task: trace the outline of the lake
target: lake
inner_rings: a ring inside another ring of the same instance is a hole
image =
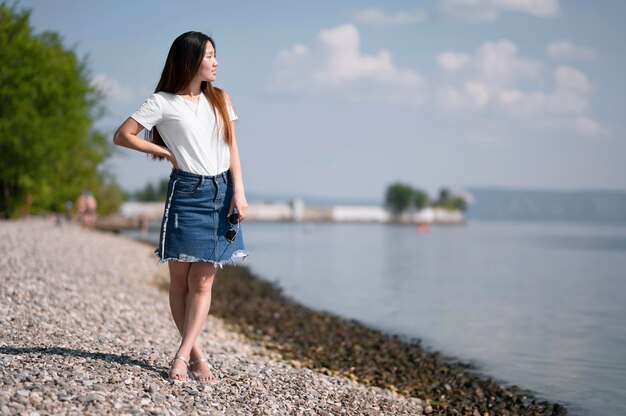
[[[626,415],[626,267],[626,226],[564,223],[488,222],[473,221],[463,226],[435,226],[427,233],[418,233],[411,225],[352,224],[244,223],[246,246],[251,255],[245,261],[255,274],[281,285],[285,294],[312,308],[331,312],[388,332],[422,339],[425,346],[475,364],[484,373],[504,382],[532,390],[540,397],[565,404],[572,415]]]

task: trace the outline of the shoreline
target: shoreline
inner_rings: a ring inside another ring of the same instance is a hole
[[[216,276],[210,313],[224,320],[229,329],[242,334],[248,339],[296,367],[306,367],[324,374],[345,377],[361,384],[383,388],[408,397],[424,399],[433,409],[433,414],[454,414],[447,411],[453,409],[463,414],[473,414],[476,408],[480,415],[506,414],[559,415],[568,414],[564,405],[539,398],[537,393],[513,384],[502,382],[484,373],[479,367],[423,346],[420,339],[401,336],[372,328],[354,319],[347,319],[327,311],[318,311],[284,295],[280,287],[254,274],[246,267],[225,266]],[[154,281],[159,290],[167,292],[169,286],[168,277],[162,275]],[[148,241],[136,240],[150,247],[155,245]]]
[[[422,346],[420,340],[402,337],[371,328],[353,319],[346,319],[326,311],[316,311],[284,296],[281,289],[272,283],[263,280],[245,268],[229,266],[218,272],[218,278],[214,286],[214,299],[211,312],[226,321],[229,328],[242,334],[297,367],[303,366],[328,375],[346,377],[361,384],[383,388],[407,397],[420,398],[432,406],[433,414],[472,414],[508,414],[567,415],[565,406],[536,398],[534,393],[514,385],[507,385],[484,374],[475,366]],[[162,291],[167,289],[168,283],[161,281],[159,287]]]
[[[0,313],[9,318],[0,324],[0,362],[0,412],[5,413],[41,412],[46,413],[77,412],[229,414],[436,414],[440,415],[567,414],[563,406],[533,399],[518,388],[506,387],[478,373],[475,368],[423,348],[417,340],[400,339],[328,313],[311,310],[283,296],[279,288],[256,277],[244,268],[228,267],[219,271],[214,285],[211,312],[199,341],[221,382],[211,387],[188,383],[182,386],[169,385],[164,376],[179,337],[171,320],[164,288],[167,284],[167,265],[157,266],[151,246],[126,237],[69,226],[58,227],[42,219],[0,222],[0,249],[5,253],[0,259]]]

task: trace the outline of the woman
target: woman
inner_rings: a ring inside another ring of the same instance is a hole
[[[245,219],[247,208],[240,161],[233,122],[237,119],[230,97],[225,91],[212,86],[218,64],[213,40],[202,32],[188,32],[179,36],[172,44],[159,82],[154,93],[117,129],[113,140],[115,144],[151,154],[156,158],[169,160],[173,166],[170,177],[158,247],[155,251],[161,262],[168,262],[170,277],[169,301],[173,318],[183,339],[170,365],[169,380],[176,383],[190,381],[190,375],[198,381],[207,383],[217,381],[204,357],[197,340],[210,308],[212,285],[217,268],[247,256],[239,223]],[[137,136],[144,128],[151,141],[144,140]]]

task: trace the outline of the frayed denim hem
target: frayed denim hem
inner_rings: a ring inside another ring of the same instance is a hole
[[[178,258],[173,257],[167,258],[161,258],[159,254],[159,249],[155,249],[155,253],[159,258],[159,264],[169,261],[188,262],[202,262],[211,263],[218,268],[223,269],[224,265],[230,265],[239,266],[243,265],[245,258],[249,255],[247,251],[243,250],[238,250],[233,252],[230,259],[222,261],[217,261],[199,258],[194,256],[189,256],[185,254],[180,254]]]

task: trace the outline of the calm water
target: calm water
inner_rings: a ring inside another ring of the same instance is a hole
[[[245,223],[246,246],[252,255],[245,262],[257,274],[280,285],[286,294],[311,307],[332,312],[390,332],[421,338],[425,345],[476,364],[487,374],[534,391],[543,397],[566,404],[573,415],[626,415],[626,226],[485,222],[473,222],[461,227],[436,227],[426,234],[418,234],[413,227],[370,224],[315,224],[312,228],[290,223]]]

